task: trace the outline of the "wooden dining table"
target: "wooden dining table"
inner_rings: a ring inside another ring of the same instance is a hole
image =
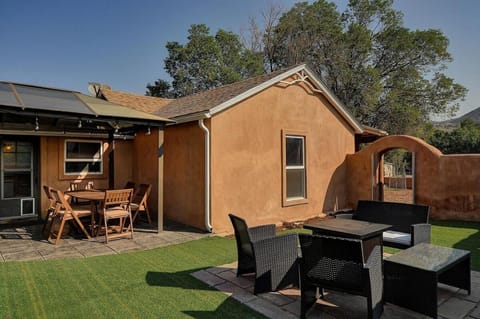
[[[98,215],[98,205],[104,200],[105,196],[105,191],[101,190],[76,190],[72,191],[68,191],[64,193],[73,198],[90,201],[91,210],[93,215],[92,214],[92,218],[91,233],[94,237],[98,231],[97,219]]]
[[[105,191],[99,190],[76,190],[74,191],[69,191],[65,192],[65,194],[71,197],[83,200],[87,200],[89,201],[96,202],[103,201],[105,196]]]

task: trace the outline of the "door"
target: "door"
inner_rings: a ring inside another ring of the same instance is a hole
[[[34,140],[19,139],[14,137],[4,137],[0,139],[1,146],[0,155],[0,219],[4,219],[28,217],[32,217],[37,215],[37,211],[35,202],[36,188],[36,155],[35,149],[36,144]]]

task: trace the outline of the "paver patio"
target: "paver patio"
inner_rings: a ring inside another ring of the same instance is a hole
[[[192,276],[225,293],[233,298],[272,319],[280,319],[299,318],[300,310],[300,298],[298,289],[288,289],[277,292],[253,295],[253,286],[254,280],[253,276],[246,276],[236,277],[236,263],[234,263],[195,272]],[[438,290],[438,317],[442,319],[467,319],[480,318],[480,273],[472,270],[472,293],[468,296],[466,291],[440,284]],[[307,315],[307,318],[340,319],[355,319],[366,318],[366,298],[332,291],[328,291],[324,299],[319,301]],[[383,319],[417,319],[430,317],[387,303],[384,308]]]
[[[81,258],[102,255],[115,254],[130,251],[142,250],[165,246],[197,239],[211,235],[192,228],[172,223],[167,223],[163,232],[157,233],[155,229],[147,224],[142,224],[135,228],[134,236],[134,240],[126,239],[111,240],[108,244],[104,244],[104,236],[100,236],[89,240],[74,235],[73,237],[62,237],[60,244],[56,246],[46,240],[41,234],[42,225],[37,224],[26,226],[8,226],[2,225],[0,228],[0,262],[34,260],[43,260],[63,258]]]

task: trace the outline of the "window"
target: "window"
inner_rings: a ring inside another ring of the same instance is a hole
[[[306,138],[305,135],[287,133],[283,131],[283,139],[284,143],[283,148],[283,165],[284,169],[283,182],[283,190],[284,206],[306,203],[307,201],[306,179],[305,142]]]
[[[87,141],[65,140],[65,174],[69,175],[78,174],[103,174],[103,166],[102,155],[103,153],[101,141]]]

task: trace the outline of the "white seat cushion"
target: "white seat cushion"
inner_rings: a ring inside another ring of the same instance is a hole
[[[383,232],[383,240],[386,241],[392,242],[405,245],[410,245],[411,243],[411,235],[408,233],[399,232],[397,231],[392,231],[391,230]]]

